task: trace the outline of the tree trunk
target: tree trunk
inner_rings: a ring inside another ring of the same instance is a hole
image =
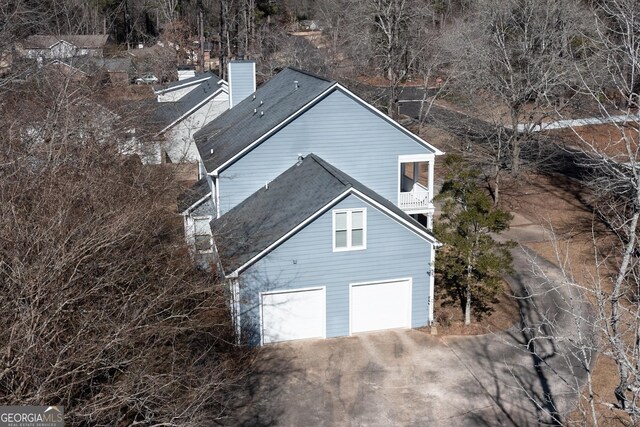
[[[468,285],[466,290],[466,294],[465,313],[464,312],[465,317],[464,324],[466,325],[470,325],[471,321],[471,287],[472,286]]]
[[[511,156],[511,170],[514,175],[518,176],[520,172],[521,139],[518,130],[518,126],[519,122],[518,118],[520,115],[519,111],[519,107],[514,107],[515,103],[512,101],[511,108],[511,120],[512,134],[510,138]]]
[[[467,267],[467,283],[466,290],[465,313],[465,325],[470,325],[471,321],[471,283],[473,267],[474,264],[473,259],[475,257],[469,256],[467,262],[468,260]],[[476,236],[476,244],[478,239]]]
[[[627,277],[627,274],[635,246],[636,240],[636,233],[638,222],[640,215],[640,210],[636,207],[631,219],[628,234],[628,240],[626,244],[621,265],[616,275],[616,279],[614,283],[614,287],[611,294],[611,314],[610,318],[611,334],[611,338],[615,360],[619,371],[619,383],[615,390],[615,396],[618,402],[619,407],[624,410],[627,408],[627,399],[625,394],[629,386],[628,382],[629,370],[626,364],[625,344],[620,329],[620,300],[623,295],[623,285]],[[636,197],[640,198],[640,191]],[[640,205],[640,200],[635,202]]]
[[[498,206],[499,202],[500,192],[500,167],[497,163],[495,167],[493,197],[494,198],[493,202],[494,206]]]

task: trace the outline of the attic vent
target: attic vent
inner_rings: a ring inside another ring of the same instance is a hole
[[[253,114],[256,114],[257,113],[257,109],[254,109],[253,112]]]
[[[260,111],[260,115],[261,117],[264,116],[264,111]]]
[[[260,104],[261,105],[263,105],[263,101],[261,99]]]

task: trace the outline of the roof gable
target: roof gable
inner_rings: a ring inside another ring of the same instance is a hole
[[[107,35],[44,35],[34,35],[27,37],[23,43],[24,48],[41,49],[49,49],[61,42],[61,41],[79,48],[83,48],[96,49],[104,47],[108,40],[109,36]]]
[[[186,87],[192,86],[209,80],[210,79],[214,79],[216,83],[222,81],[217,75],[210,71],[207,72],[200,74],[194,76],[186,79],[176,81],[165,85],[159,89],[154,91],[156,95],[165,93],[180,89]]]
[[[437,243],[425,228],[387,200],[329,164],[314,154],[311,154],[218,219],[212,222],[212,232],[225,274],[230,275],[236,274],[254,263],[348,195],[355,194],[432,243]]]
[[[206,169],[211,172],[244,150],[252,143],[285,121],[336,83],[293,68],[286,68],[258,89],[250,96],[206,125],[194,135],[195,141]]]
[[[179,122],[205,102],[223,91],[222,84],[217,76],[213,75],[210,77],[177,101],[173,102],[154,103],[154,109],[151,121],[162,128],[161,132],[165,131]]]
[[[252,97],[248,97],[235,107],[226,112],[206,125],[194,135],[197,146],[205,167],[209,173],[218,172],[258,144],[271,134],[287,124],[335,90],[340,90],[357,103],[408,136],[419,144],[438,155],[442,152],[405,128],[401,125],[336,82],[328,80],[288,67],[258,89]]]

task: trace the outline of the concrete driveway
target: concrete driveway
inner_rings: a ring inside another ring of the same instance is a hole
[[[562,283],[557,268],[551,264],[538,260],[536,269],[531,267],[531,255],[520,248],[514,250],[515,273],[510,283],[519,299],[523,327],[518,325],[502,333],[471,337],[438,337],[419,330],[399,330],[318,341],[296,342],[265,347],[261,352],[252,378],[233,424],[240,425],[325,426],[442,426],[555,425],[574,409],[587,360],[574,357],[577,337],[582,337],[588,345],[589,332],[575,322],[572,313],[583,314],[581,305]],[[540,237],[536,231],[524,226],[519,232],[527,234],[531,240]],[[573,339],[557,338],[560,334]]]

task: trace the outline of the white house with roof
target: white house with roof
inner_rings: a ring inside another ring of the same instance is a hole
[[[153,104],[152,123],[157,130],[156,137],[163,140],[153,154],[154,158],[153,163],[187,163],[200,164],[198,152],[193,139],[193,135],[209,122],[217,117],[229,108],[229,91],[227,83],[212,72],[206,72],[184,80],[175,82],[154,91],[158,99]]]
[[[103,57],[104,53],[104,49],[109,40],[109,36],[105,34],[101,35],[32,35],[16,45],[16,50],[20,56],[32,59],[68,59],[74,57],[84,56]]]
[[[240,102],[236,96],[230,109],[209,123],[194,135],[204,176],[180,202],[188,240],[201,242],[198,250],[215,258],[218,272],[229,281],[232,290],[234,315],[239,333],[247,342],[256,344],[295,339],[341,336],[372,330],[428,325],[433,319],[433,268],[437,243],[430,232],[435,207],[432,202],[435,158],[443,153],[382,113],[337,82],[288,67],[256,90],[246,61],[230,66],[230,93],[247,94]],[[208,246],[206,232],[211,232]]]

